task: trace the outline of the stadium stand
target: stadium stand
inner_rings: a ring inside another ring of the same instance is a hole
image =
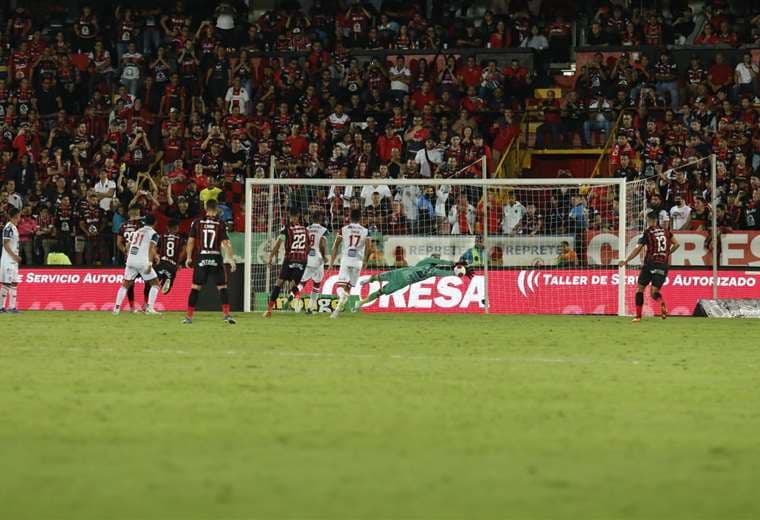
[[[710,208],[696,209],[706,197],[704,162],[686,170],[686,179],[672,173],[674,167],[713,152],[719,155],[720,228],[760,229],[760,139],[758,69],[760,58],[760,3],[711,0],[698,8],[674,1],[669,9],[655,9],[648,1],[634,7],[603,2],[592,11],[569,12],[560,2],[490,2],[483,8],[464,2],[338,2],[314,0],[307,9],[291,1],[263,11],[248,8],[241,2],[179,2],[125,3],[116,8],[98,2],[74,11],[46,1],[4,13],[0,37],[0,217],[10,205],[22,209],[23,258],[27,264],[44,262],[49,252],[64,252],[74,264],[105,265],[120,261],[115,239],[131,205],[156,216],[161,229],[171,217],[180,220],[183,231],[208,198],[218,199],[231,231],[243,230],[243,179],[275,175],[295,177],[401,178],[479,176],[481,169],[468,167],[485,155],[492,176],[598,175],[648,179],[670,209],[680,196],[695,209],[692,225],[707,227]],[[384,203],[375,221],[385,227],[403,207]],[[424,147],[436,151],[436,160],[418,159]]]

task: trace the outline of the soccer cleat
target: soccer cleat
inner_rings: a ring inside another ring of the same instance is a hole
[[[271,310],[266,310],[262,315],[263,318],[271,318],[272,314]]]
[[[182,321],[181,323],[184,324],[191,324],[193,323],[192,318],[188,317],[185,317]]]
[[[641,322],[641,318],[637,317],[635,318],[633,318],[632,321],[633,323],[637,323]]]
[[[333,311],[330,316],[331,319],[337,319],[339,315],[339,313],[337,309]]]
[[[6,310],[4,308],[0,308],[0,314],[6,313]]]
[[[120,314],[120,309],[117,307],[115,307],[112,312],[113,315],[115,316],[119,316]]]
[[[171,281],[172,280],[169,279],[165,280],[162,286],[162,294],[168,294],[171,288]]]
[[[157,311],[152,308],[148,307],[146,307],[144,311],[145,314],[148,315],[161,315],[161,313]]]
[[[225,317],[224,315],[223,321],[228,324],[232,325],[236,324],[236,320],[231,317],[230,315],[226,315]]]
[[[305,312],[306,315],[310,315],[312,314],[312,310],[311,307],[306,307]]]
[[[138,313],[142,312],[142,309],[139,307],[134,307],[132,308],[131,309],[131,313]]]
[[[661,313],[661,317],[663,320],[667,319],[668,315],[668,311],[666,303],[662,300],[660,306]]]

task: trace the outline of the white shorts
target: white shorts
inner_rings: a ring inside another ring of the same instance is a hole
[[[6,263],[2,262],[4,263],[0,263],[0,283],[9,284],[16,284],[21,282],[19,274],[19,268],[18,264],[14,263]]]
[[[125,266],[124,279],[128,281],[133,281],[139,276],[146,282],[157,278],[157,274],[151,265],[150,271],[144,272],[143,268],[139,268],[129,265]]]
[[[324,265],[312,266],[307,265],[302,278],[301,282],[306,283],[309,279],[316,283],[321,283],[324,276]]]
[[[338,283],[347,283],[351,285],[349,286],[355,287],[357,286],[359,278],[361,271],[361,267],[357,266],[349,266],[341,264],[338,276]]]

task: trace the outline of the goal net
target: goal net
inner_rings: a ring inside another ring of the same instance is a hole
[[[402,311],[427,312],[621,314],[625,312],[624,270],[616,265],[628,239],[626,219],[636,211],[628,208],[625,181],[613,179],[368,179],[319,179],[259,178],[246,181],[245,310],[264,311],[283,262],[283,249],[270,261],[272,248],[291,211],[295,209],[305,226],[317,222],[326,228],[327,257],[340,227],[348,223],[351,209],[361,209],[361,224],[368,229],[373,247],[357,287],[352,288],[353,303],[381,287],[381,282],[368,282],[369,276],[388,270],[410,267],[430,257],[451,262],[464,261],[475,270],[472,278],[443,273],[381,297],[360,309],[364,312]],[[274,307],[276,311],[299,312],[314,298],[318,310],[327,312],[336,305],[335,288],[339,266],[326,266],[319,289],[313,289],[313,280],[305,281],[298,298],[283,290]]]

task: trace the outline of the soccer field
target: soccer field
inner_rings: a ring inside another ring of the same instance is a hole
[[[612,317],[561,317],[442,315],[347,315],[336,321],[323,316],[277,315],[270,320],[240,314],[237,326],[224,326],[218,314],[198,314],[195,324],[181,327],[179,313],[154,317],[100,313],[29,312],[19,316],[0,316],[0,519],[24,519],[347,519],[452,518],[475,519],[735,519],[760,517],[760,348],[760,320],[649,319],[640,324]]]

